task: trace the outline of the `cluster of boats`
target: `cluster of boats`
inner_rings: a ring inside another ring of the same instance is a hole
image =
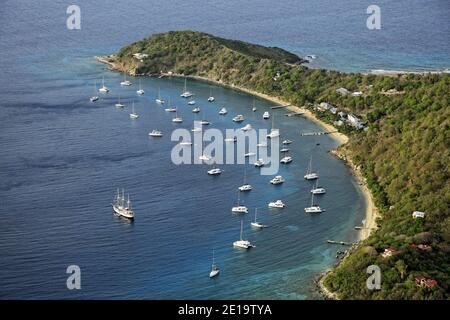
[[[311,191],[311,202],[310,206],[304,209],[306,213],[320,213],[326,211],[314,202],[314,195],[326,194],[326,190],[318,184],[319,177],[318,173],[312,170],[312,158],[311,156],[308,169],[304,177],[306,180],[315,181],[314,187]],[[118,189],[112,205],[115,214],[128,219],[133,220],[135,215],[131,205],[129,194],[125,200],[125,192]],[[237,188],[237,202],[231,209],[232,213],[237,214],[245,214],[249,212],[249,208],[240,202],[240,192],[250,192],[253,188],[247,181],[246,169],[244,169],[244,183]],[[233,247],[243,249],[249,249],[255,247],[250,241],[244,238],[243,227],[243,220],[241,220],[240,239],[233,242]],[[288,147],[293,141],[286,139],[282,141],[283,148],[280,151],[283,155],[279,163],[286,164],[292,163],[293,159],[289,154],[290,149]],[[274,116],[265,110],[262,117],[266,120],[272,118],[272,127],[270,132],[266,137],[270,139],[280,136],[279,130],[274,128]],[[171,122],[178,123],[184,122],[182,118],[178,113],[178,108],[173,107],[169,98],[168,106],[165,109],[166,112],[174,112],[175,116]],[[184,88],[180,96],[188,100],[188,105],[196,105],[193,93],[187,90],[185,78]],[[254,218],[251,222],[251,227],[257,229],[262,229],[268,226],[257,220],[258,211],[255,207]],[[269,202],[267,206],[270,209],[283,209],[285,205],[282,200],[277,200]],[[212,278],[218,275],[220,271],[215,261],[214,250],[213,252],[213,260],[209,276]],[[278,185],[282,184],[286,181],[281,175],[277,175],[270,180],[271,185]],[[208,175],[215,176],[222,174],[223,170],[214,166],[206,172]],[[161,130],[154,129],[147,134],[155,138],[164,136]],[[105,85],[103,77],[101,87],[98,92],[105,94],[110,92],[109,88]],[[233,122],[240,123],[246,120],[241,113],[232,118]],[[158,105],[163,105],[167,102],[160,96],[160,90],[158,87],[158,95],[155,101]],[[258,168],[265,166],[265,159],[257,159],[253,165]],[[134,111],[134,102],[133,100],[130,116],[131,119],[136,119],[140,116]],[[123,81],[119,84],[122,86],[132,86],[131,81],[127,80],[125,75]],[[143,96],[146,92],[142,89],[140,79],[139,81],[139,87],[136,93]],[[224,106],[219,110],[219,115],[223,116],[229,113]],[[240,129],[245,132],[253,129],[250,123]],[[202,154],[199,159],[206,162],[211,160],[209,156]],[[119,101],[114,105],[118,108],[124,108],[125,106],[121,101],[119,95]],[[236,137],[227,137],[224,142],[237,142]],[[207,101],[211,103],[216,100],[210,91]],[[201,125],[208,125],[211,123],[207,119],[201,119]],[[196,106],[192,109],[192,113],[200,113],[200,107]],[[100,98],[96,95],[89,98],[93,103]],[[266,143],[259,143],[256,147],[261,148],[267,147]],[[181,144],[187,146],[191,146],[192,142],[182,142]],[[190,131],[196,132],[201,131],[201,128],[194,128]],[[244,155],[248,157],[257,155],[250,152]],[[258,110],[253,102],[252,111],[254,112]]]

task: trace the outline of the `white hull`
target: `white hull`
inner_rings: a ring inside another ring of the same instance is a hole
[[[251,222],[251,226],[255,228],[262,229],[262,228],[266,228],[267,226],[258,222]]]
[[[238,188],[241,192],[249,191],[252,190],[252,186],[248,184],[244,185],[243,185]]]
[[[315,195],[321,194],[325,194],[326,192],[327,191],[323,188],[319,188],[311,190],[311,193]]]
[[[318,179],[318,174],[314,173],[308,173],[310,174],[306,174],[304,177],[304,179],[309,180],[313,180]]]
[[[320,213],[325,211],[326,210],[322,209],[318,206],[311,206],[313,207],[308,207],[304,209],[306,213]]]
[[[145,93],[145,91],[143,90],[138,90],[136,91],[138,95],[144,95]]]
[[[123,81],[119,84],[122,86],[130,86],[133,84],[131,82],[127,80],[128,81]]]
[[[216,276],[220,273],[220,270],[216,269],[217,270],[212,270],[209,275],[210,278],[212,278]]]
[[[234,241],[233,246],[236,248],[247,249],[255,247],[248,241],[244,240]]]
[[[129,219],[134,219],[134,212],[126,208],[119,207],[115,205],[113,205],[113,209],[116,214],[120,216],[122,216]]]
[[[248,208],[244,206],[236,206],[238,207],[233,207],[231,211],[234,213],[248,213]]]
[[[131,119],[136,119],[140,116],[138,114],[134,114],[132,113],[129,115]]]

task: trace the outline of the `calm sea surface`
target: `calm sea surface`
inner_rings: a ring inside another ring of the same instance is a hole
[[[247,179],[255,188],[240,198],[250,208],[259,207],[259,219],[271,227],[256,232],[250,228],[251,214],[241,217],[233,216],[230,211],[237,199],[236,189],[243,181],[244,165],[223,165],[225,172],[219,177],[208,177],[206,165],[173,165],[170,158],[171,147],[170,132],[179,127],[190,129],[194,118],[191,108],[179,95],[184,83],[181,79],[141,79],[146,96],[136,97],[137,78],[130,88],[120,88],[121,74],[106,71],[92,56],[113,52],[122,46],[152,33],[178,29],[192,29],[267,45],[283,47],[300,55],[317,54],[316,65],[348,71],[364,71],[372,69],[440,69],[449,67],[449,7],[447,1],[396,1],[379,1],[383,16],[383,29],[370,32],[365,26],[367,1],[278,1],[232,1],[136,1],[132,3],[109,1],[78,1],[82,11],[82,31],[68,31],[65,26],[67,3],[60,1],[3,1],[0,11],[4,27],[0,29],[0,188],[2,196],[0,235],[0,298],[67,298],[222,299],[241,298],[306,299],[314,297],[311,280],[334,262],[336,251],[343,249],[325,244],[326,239],[353,241],[358,237],[352,227],[363,220],[364,202],[347,167],[326,152],[338,145],[329,137],[300,137],[299,132],[321,130],[316,125],[300,117],[285,118],[283,109],[272,112],[283,136],[295,141],[290,147],[294,162],[279,169],[287,183],[275,187],[251,165],[247,165]],[[206,103],[211,85],[190,80],[189,86],[206,118],[218,129],[238,128],[249,122],[255,128],[270,128],[271,122],[262,119],[262,113],[273,105],[269,102],[257,99],[258,112],[251,112],[252,96],[224,88],[213,87],[216,103]],[[311,183],[302,179],[311,154],[321,177],[321,184],[327,188],[327,194],[317,199],[326,212],[316,216],[304,215],[303,208],[309,204]],[[137,220],[132,224],[113,216],[110,203],[118,186],[130,191]],[[181,125],[172,124],[172,115],[154,103],[158,86],[164,99],[171,98],[185,120]],[[82,289],[70,291],[66,288],[66,267],[73,264],[80,265]],[[232,249],[232,242],[238,239],[241,218],[244,222],[244,234],[258,247],[247,252]],[[103,75],[111,91],[94,104],[88,100]],[[213,247],[221,270],[220,276],[212,280],[208,278]],[[288,207],[279,211],[267,209],[267,202],[281,198]],[[150,139],[146,133],[156,127],[166,133],[162,139]],[[140,118],[135,121],[129,119],[129,105],[133,99]],[[234,124],[230,119],[239,112],[247,118],[243,124]],[[114,107],[119,94],[127,107],[122,111]],[[220,118],[218,113],[221,106],[226,106],[229,115]]]

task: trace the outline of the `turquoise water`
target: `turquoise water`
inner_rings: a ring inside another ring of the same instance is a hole
[[[318,54],[318,64],[343,70],[416,67],[439,68],[448,66],[448,44],[441,33],[448,29],[448,20],[442,21],[439,28],[432,27],[448,9],[441,1],[429,1],[425,11],[414,1],[416,11],[436,18],[422,26],[429,35],[417,34],[412,42],[410,31],[390,33],[390,44],[372,52],[373,46],[362,42],[366,31],[352,28],[361,15],[359,2],[351,1],[344,7],[328,1],[316,1],[299,8],[294,2],[283,1],[273,7],[268,1],[247,2],[238,7],[236,2],[171,1],[167,4],[138,1],[132,6],[126,3],[80,1],[82,12],[82,31],[68,31],[65,27],[66,3],[50,1],[35,3],[7,0],[0,8],[5,27],[0,32],[0,98],[0,187],[2,194],[0,237],[0,298],[56,298],[233,299],[307,299],[312,297],[312,278],[333,264],[337,247],[326,245],[326,239],[353,241],[358,237],[352,226],[361,222],[364,202],[346,166],[326,152],[338,145],[328,136],[300,138],[299,132],[321,130],[304,118],[285,117],[283,110],[274,111],[281,134],[295,141],[291,146],[294,162],[279,169],[287,182],[276,188],[250,164],[246,176],[255,189],[241,198],[248,207],[261,207],[259,218],[271,227],[261,231],[250,230],[251,214],[244,216],[245,234],[257,247],[247,253],[234,250],[231,243],[239,237],[240,217],[233,216],[229,210],[236,200],[236,189],[243,180],[243,165],[224,165],[225,172],[218,178],[208,177],[205,165],[172,165],[170,133],[176,127],[190,128],[194,119],[191,109],[179,96],[184,82],[180,79],[141,79],[147,95],[137,98],[134,87],[120,88],[122,75],[106,71],[92,56],[113,52],[124,45],[154,32],[189,28],[268,45],[277,45],[301,54]],[[262,113],[271,106],[270,102],[257,99],[258,112],[251,112],[252,96],[229,89],[213,86],[216,103],[208,104],[209,84],[190,80],[189,88],[215,129],[242,127],[231,122],[232,115],[242,113],[254,128],[270,128],[271,122],[262,120]],[[302,179],[311,154],[328,193],[317,200],[328,211],[316,216],[304,215],[303,208],[308,205],[311,184]],[[117,187],[123,187],[131,193],[137,220],[133,224],[113,216],[110,203]],[[154,103],[158,86],[166,100],[170,95],[185,121],[179,126],[171,122],[172,116]],[[66,290],[66,267],[72,264],[81,266],[82,290]],[[111,91],[94,104],[89,102],[94,82],[103,76]],[[119,93],[127,107],[133,99],[140,119],[131,122],[128,107],[121,111],[114,107]],[[221,270],[220,276],[212,281],[208,277],[213,247]],[[267,210],[266,203],[280,198],[288,205],[283,211]],[[156,127],[166,132],[162,140],[150,139],[146,133]],[[223,104],[230,111],[226,117],[220,117],[217,112]],[[345,40],[336,37],[336,32],[344,33]],[[402,8],[396,4],[393,13]]]

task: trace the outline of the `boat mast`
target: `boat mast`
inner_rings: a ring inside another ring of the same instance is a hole
[[[255,208],[255,224],[257,221],[257,208]]]
[[[240,240],[243,241],[243,220],[241,220],[241,227],[240,236]]]
[[[121,206],[124,207],[125,203],[124,190],[125,189],[122,189],[122,193]]]

